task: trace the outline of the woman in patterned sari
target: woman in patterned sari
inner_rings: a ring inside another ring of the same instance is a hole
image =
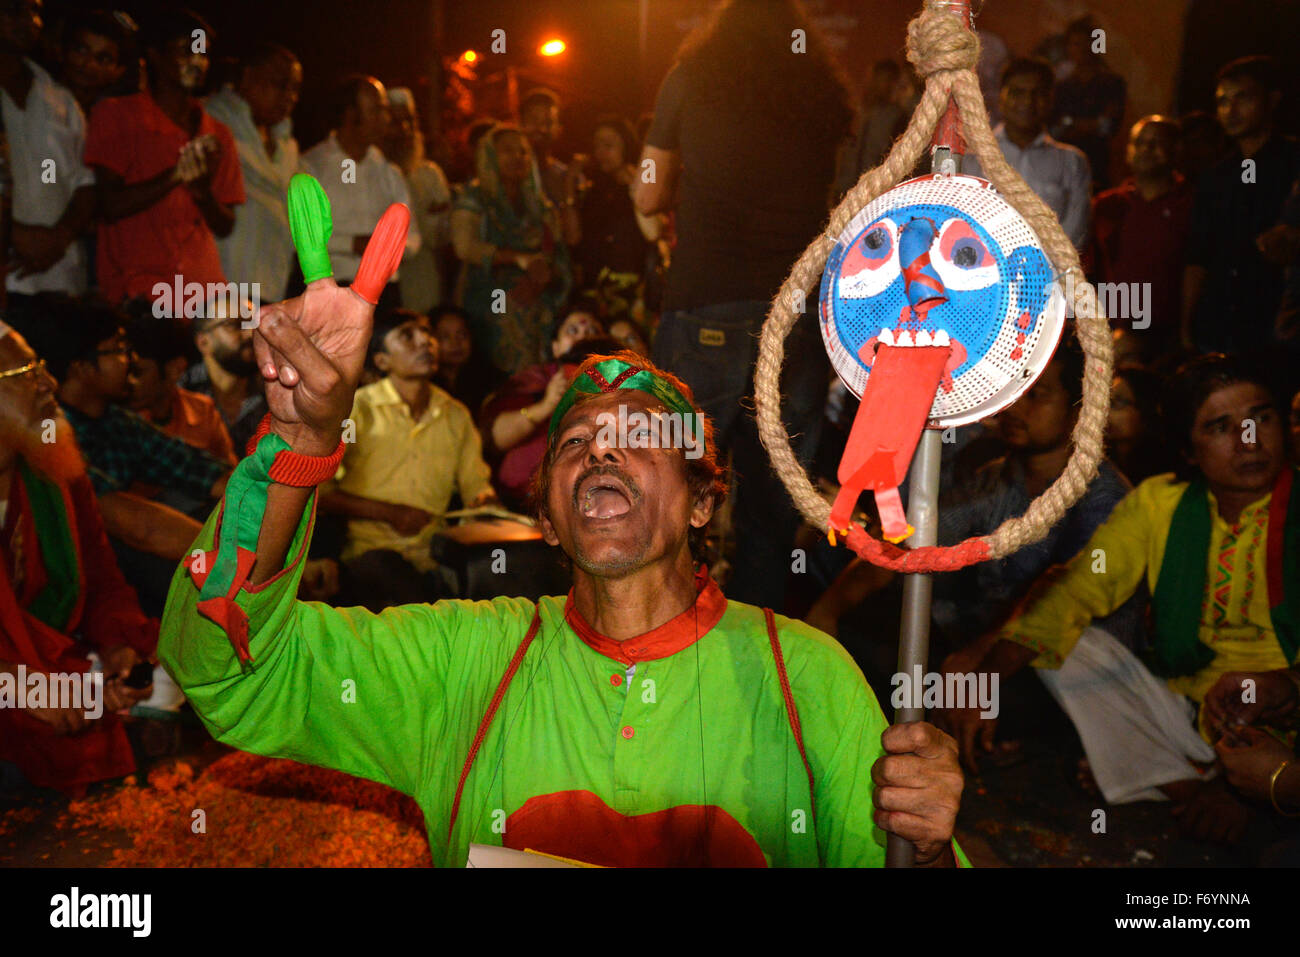
[[[451,224],[453,245],[462,265],[457,298],[471,318],[476,347],[507,375],[541,361],[555,314],[572,286],[569,261],[559,214],[545,197],[527,140],[516,126],[499,124],[479,141],[476,154],[477,178],[466,186],[454,203]]]

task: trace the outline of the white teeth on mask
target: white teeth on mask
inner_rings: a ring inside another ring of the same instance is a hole
[[[950,336],[945,330],[938,330],[932,333],[927,330],[921,330],[914,333],[908,330],[893,330],[882,328],[877,338],[879,343],[899,347],[949,346],[951,342]]]

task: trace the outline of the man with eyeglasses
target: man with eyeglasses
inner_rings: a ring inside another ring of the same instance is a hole
[[[90,670],[87,650],[96,652],[106,673],[101,710],[46,700],[43,707],[0,707],[0,762],[13,762],[29,784],[77,793],[90,783],[134,772],[132,750],[116,712],[150,696],[151,687],[134,689],[123,683],[133,667],[155,654],[159,624],[144,615],[130,586],[124,581],[106,536],[86,466],[55,400],[56,383],[25,339],[0,320],[0,672],[6,683],[38,674],[72,676]]]
[[[162,609],[173,563],[186,552],[199,526],[188,516],[135,493],[137,484],[172,490],[202,502],[221,496],[230,468],[226,463],[163,432],[123,406],[131,394],[133,352],[124,332],[125,316],[108,305],[59,297],[41,297],[40,310],[51,333],[40,346],[59,385],[58,397],[83,452],[110,536],[120,543],[119,556],[128,579],[136,587],[146,610]]]

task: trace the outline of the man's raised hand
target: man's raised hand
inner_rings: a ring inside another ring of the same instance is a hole
[[[374,229],[354,283],[348,288],[339,287],[332,278],[327,246],[332,230],[329,202],[317,180],[304,174],[294,175],[289,190],[290,227],[307,286],[303,295],[260,309],[253,345],[263,377],[274,430],[302,454],[329,455],[337,445],[341,423],[351,410],[354,393],[363,368],[375,304],[402,257],[409,221],[409,209],[400,203],[390,206]]]

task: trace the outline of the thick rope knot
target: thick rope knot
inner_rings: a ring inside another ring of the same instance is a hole
[[[922,78],[944,71],[974,70],[978,62],[980,47],[977,35],[964,27],[960,18],[949,13],[927,9],[909,23],[906,51],[907,58]]]

